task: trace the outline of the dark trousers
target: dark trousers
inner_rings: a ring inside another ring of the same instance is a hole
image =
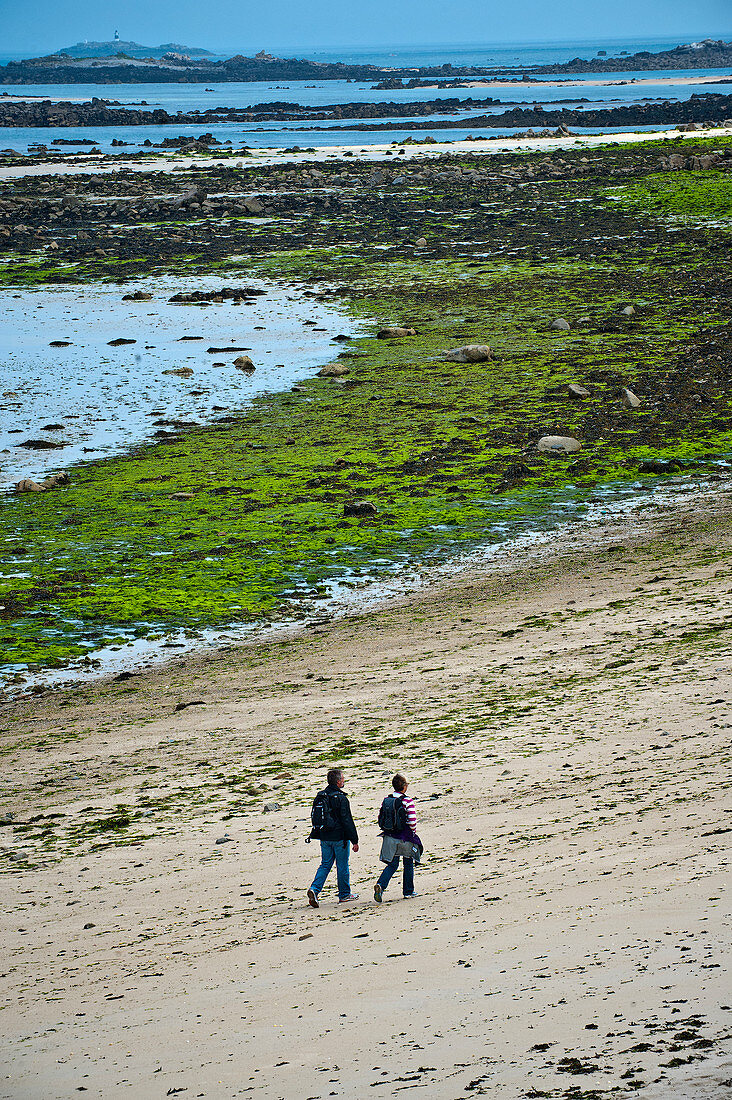
[[[392,861],[386,864],[378,880],[378,883],[384,891],[398,869],[400,858],[403,858],[403,892],[404,896],[411,895],[414,891],[414,860],[396,855]]]

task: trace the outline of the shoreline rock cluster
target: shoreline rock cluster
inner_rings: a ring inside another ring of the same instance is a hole
[[[667,100],[603,108],[585,109],[581,106],[548,110],[540,105],[514,106],[500,113],[463,116],[458,118],[421,120],[419,116],[453,114],[499,104],[495,99],[435,100],[415,104],[379,103],[354,103],[330,105],[316,109],[292,103],[258,104],[249,108],[218,107],[207,111],[169,113],[163,109],[143,110],[113,106],[107,100],[95,99],[81,103],[44,101],[0,103],[0,128],[39,128],[60,127],[209,125],[229,122],[260,123],[273,121],[312,122],[354,119],[347,129],[361,131],[394,129],[393,122],[367,122],[371,119],[404,118],[409,129],[478,128],[521,128],[616,127],[677,124],[682,125],[724,121],[732,117],[732,96],[719,93],[695,93],[686,101]],[[220,143],[209,131],[199,137],[166,138],[160,145],[166,147],[194,142],[204,146]],[[333,129],[313,124],[312,130]],[[61,144],[65,139],[54,139],[54,144]]]
[[[85,102],[39,100],[28,102],[0,102],[0,127],[61,127],[131,125],[208,125],[226,122],[253,122],[327,120],[404,117],[450,113],[499,105],[502,101],[492,98],[438,99],[414,103],[381,102],[365,103],[357,102],[329,104],[317,107],[290,102],[259,103],[243,108],[219,106],[202,111],[178,111],[172,114],[161,108],[147,110],[121,106],[117,101],[95,98]],[[65,139],[56,139],[54,143],[59,143]]]
[[[597,129],[671,125],[690,126],[705,123],[725,123],[732,115],[732,97],[716,93],[693,94],[687,101],[665,100],[659,103],[644,103],[610,108],[545,110],[541,105],[518,107],[496,114],[472,115],[458,119],[410,120],[407,127],[411,130],[466,129],[476,130],[504,128],[517,129],[539,128],[566,132],[571,128]],[[360,132],[387,131],[394,129],[394,123],[356,122],[342,129]],[[333,127],[312,125],[311,130],[333,132]]]

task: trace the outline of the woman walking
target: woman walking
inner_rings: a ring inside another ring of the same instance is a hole
[[[403,897],[414,898],[414,863],[419,860],[423,848],[415,832],[417,821],[414,800],[407,795],[408,781],[400,774],[396,774],[392,780],[393,793],[383,800],[378,821],[383,838],[380,860],[386,864],[374,888],[374,900],[381,904],[384,891],[398,869],[400,857],[403,862]]]

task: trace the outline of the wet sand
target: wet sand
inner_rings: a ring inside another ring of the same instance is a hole
[[[3,809],[21,822],[45,814],[26,831],[0,830],[9,872],[3,879],[3,1098],[66,1097],[80,1089],[99,1096],[313,1097],[411,1094],[417,1097],[633,1095],[655,1100],[722,1097],[732,1073],[729,979],[730,912],[725,856],[729,833],[732,496],[721,487],[666,511],[652,505],[635,516],[573,531],[483,570],[477,568],[369,615],[317,627],[287,642],[186,659],[132,678],[3,706]],[[363,846],[351,860],[358,903],[339,907],[330,881],[316,913],[304,901],[317,862],[314,846],[304,846],[310,799],[330,762],[343,763]],[[417,877],[418,899],[403,901],[395,879],[380,908],[371,900],[380,846],[373,821],[389,777],[398,766],[408,774],[428,855]],[[111,818],[127,805],[132,824],[113,833],[88,826]]]

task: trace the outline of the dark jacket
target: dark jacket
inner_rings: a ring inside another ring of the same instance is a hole
[[[339,788],[329,784],[326,790],[330,800],[334,815],[338,823],[335,827],[322,830],[318,839],[334,842],[347,840],[354,844],[358,844],[358,836],[351,812],[349,800],[346,794]]]

